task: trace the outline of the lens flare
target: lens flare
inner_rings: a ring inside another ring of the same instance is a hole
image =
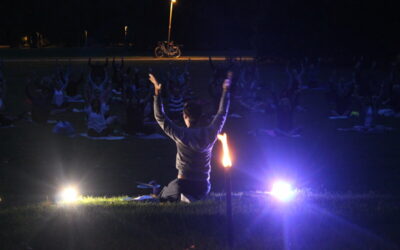
[[[292,186],[290,183],[283,181],[274,181],[272,188],[270,192],[271,195],[280,201],[285,202],[291,201],[295,196],[296,192],[292,187]]]
[[[78,190],[74,187],[70,186],[62,189],[59,195],[60,201],[61,202],[65,203],[69,203],[76,202],[80,196]]]

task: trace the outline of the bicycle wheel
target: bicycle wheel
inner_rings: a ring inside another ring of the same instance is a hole
[[[164,55],[162,48],[159,46],[157,46],[154,50],[154,56],[157,58],[163,57]]]
[[[181,55],[181,51],[179,47],[178,46],[174,46],[172,50],[171,56],[177,58],[179,58]]]

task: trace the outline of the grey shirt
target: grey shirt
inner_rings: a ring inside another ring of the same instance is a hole
[[[209,181],[210,177],[211,166],[210,162],[213,147],[217,139],[217,136],[221,131],[225,123],[229,107],[229,92],[224,90],[222,94],[218,112],[209,125],[205,127],[198,127],[192,128],[180,127],[175,124],[166,116],[160,95],[154,97],[154,113],[156,121],[166,134],[175,141],[177,148],[176,163],[176,167],[178,170],[178,175],[183,177],[184,179],[200,181]]]

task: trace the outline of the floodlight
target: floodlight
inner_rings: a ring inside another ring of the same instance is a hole
[[[59,201],[65,203],[70,203],[74,202],[78,200],[80,195],[79,192],[76,187],[70,186],[66,186],[68,187],[63,188],[59,194]]]
[[[273,183],[271,191],[269,193],[278,200],[283,202],[287,202],[292,200],[295,196],[296,192],[296,190],[294,190],[291,184],[287,182],[280,180],[278,180]]]

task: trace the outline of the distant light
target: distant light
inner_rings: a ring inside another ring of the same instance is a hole
[[[287,182],[283,181],[278,181],[274,182],[271,190],[269,193],[273,196],[280,201],[285,202],[287,202],[291,200],[295,197],[296,192],[297,191],[293,189],[291,184]]]
[[[80,195],[78,191],[75,187],[69,186],[62,189],[59,195],[59,201],[65,203],[69,203],[76,202],[79,198]]]
[[[171,3],[176,3],[176,0],[170,0],[173,2]]]

